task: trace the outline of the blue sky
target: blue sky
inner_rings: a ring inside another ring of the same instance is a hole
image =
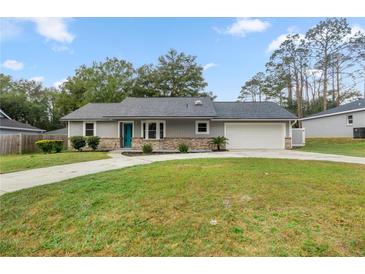
[[[208,84],[207,91],[211,91],[218,96],[218,100],[235,100],[239,94],[241,85],[258,71],[263,70],[270,53],[286,34],[295,32],[303,33],[318,22],[321,18],[74,18],[70,19],[58,18],[3,19],[0,25],[0,39],[1,47],[0,56],[1,72],[11,75],[15,78],[35,79],[42,82],[47,86],[53,86],[73,74],[75,69],[83,64],[89,65],[94,61],[101,61],[108,57],[117,57],[130,61],[136,66],[148,63],[156,63],[159,56],[165,53],[171,48],[196,56],[198,63],[205,67],[204,76]],[[350,25],[356,29],[365,30],[365,18],[348,18]]]

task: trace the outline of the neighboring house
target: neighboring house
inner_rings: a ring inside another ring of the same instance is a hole
[[[306,137],[354,137],[354,129],[359,128],[365,128],[365,99],[358,99],[358,100],[328,110],[303,118],[302,119],[302,125],[305,130]]]
[[[60,128],[62,129],[58,129],[45,132],[46,135],[66,135],[67,137],[68,133],[68,128]]]
[[[65,116],[60,120],[68,122],[68,137],[80,135],[87,136],[95,135],[101,137],[101,147],[108,148],[124,148],[141,149],[142,145],[146,143],[152,144],[155,150],[176,150],[180,143],[186,143],[191,150],[204,150],[212,148],[211,141],[212,137],[223,136],[229,138],[228,149],[244,149],[248,148],[275,149],[291,148],[291,133],[292,125],[298,118],[273,102],[213,102],[209,97],[168,97],[140,98],[128,97],[120,103],[90,103]]]
[[[11,119],[5,112],[0,109],[0,135],[11,134],[17,134],[21,133],[26,134],[41,134],[46,131],[32,126],[28,124],[22,123]]]

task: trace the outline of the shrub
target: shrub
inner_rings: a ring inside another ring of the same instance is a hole
[[[222,136],[218,136],[213,138],[212,139],[211,144],[216,145],[218,151],[222,150],[221,149],[221,146],[226,145],[228,143],[228,139],[226,137]]]
[[[63,146],[64,144],[63,140],[51,140],[54,141],[53,144],[53,150],[57,153],[61,152],[63,150]]]
[[[36,142],[35,143],[40,150],[44,153],[49,153],[53,152],[53,151],[57,153],[63,150],[63,140],[40,140]]]
[[[79,151],[81,151],[82,148],[86,146],[86,141],[85,137],[81,136],[74,136],[70,138],[71,144],[73,148]]]
[[[153,149],[152,145],[147,143],[148,144],[144,144],[142,147],[143,154],[144,153],[152,153]]]
[[[178,148],[179,152],[183,153],[187,153],[189,149],[188,145],[187,145],[183,143],[181,144],[179,144]]]
[[[95,151],[97,149],[100,142],[100,137],[98,136],[91,136],[87,138],[87,142],[88,146],[92,148]]]

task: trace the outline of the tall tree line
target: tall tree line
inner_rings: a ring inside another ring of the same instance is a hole
[[[41,83],[25,80],[14,80],[9,76],[0,73],[0,107],[12,118],[22,122],[31,124],[37,127],[48,130],[59,128],[63,126],[59,120],[63,116],[80,107],[90,102],[99,103],[121,102],[127,96],[143,97],[178,96],[207,96],[214,97],[212,93],[203,91],[207,84],[203,77],[203,68],[196,61],[196,57],[171,49],[166,54],[159,57],[157,65],[147,64],[135,69],[131,62],[115,58],[108,58],[102,62],[95,62],[90,66],[83,65],[76,69],[75,74],[69,77],[58,89],[44,87]]]
[[[346,19],[342,18],[328,18],[307,31],[306,35],[294,34],[289,34],[277,50],[272,53],[266,65],[265,71],[257,73],[242,86],[239,100],[248,100],[259,101],[272,100],[276,101],[299,117],[340,105],[345,100],[365,96],[365,35],[361,32],[353,33]],[[364,82],[363,91],[360,87],[360,82]]]

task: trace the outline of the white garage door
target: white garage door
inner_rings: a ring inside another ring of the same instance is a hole
[[[225,123],[225,135],[228,139],[227,149],[284,149],[285,145],[285,123]]]

